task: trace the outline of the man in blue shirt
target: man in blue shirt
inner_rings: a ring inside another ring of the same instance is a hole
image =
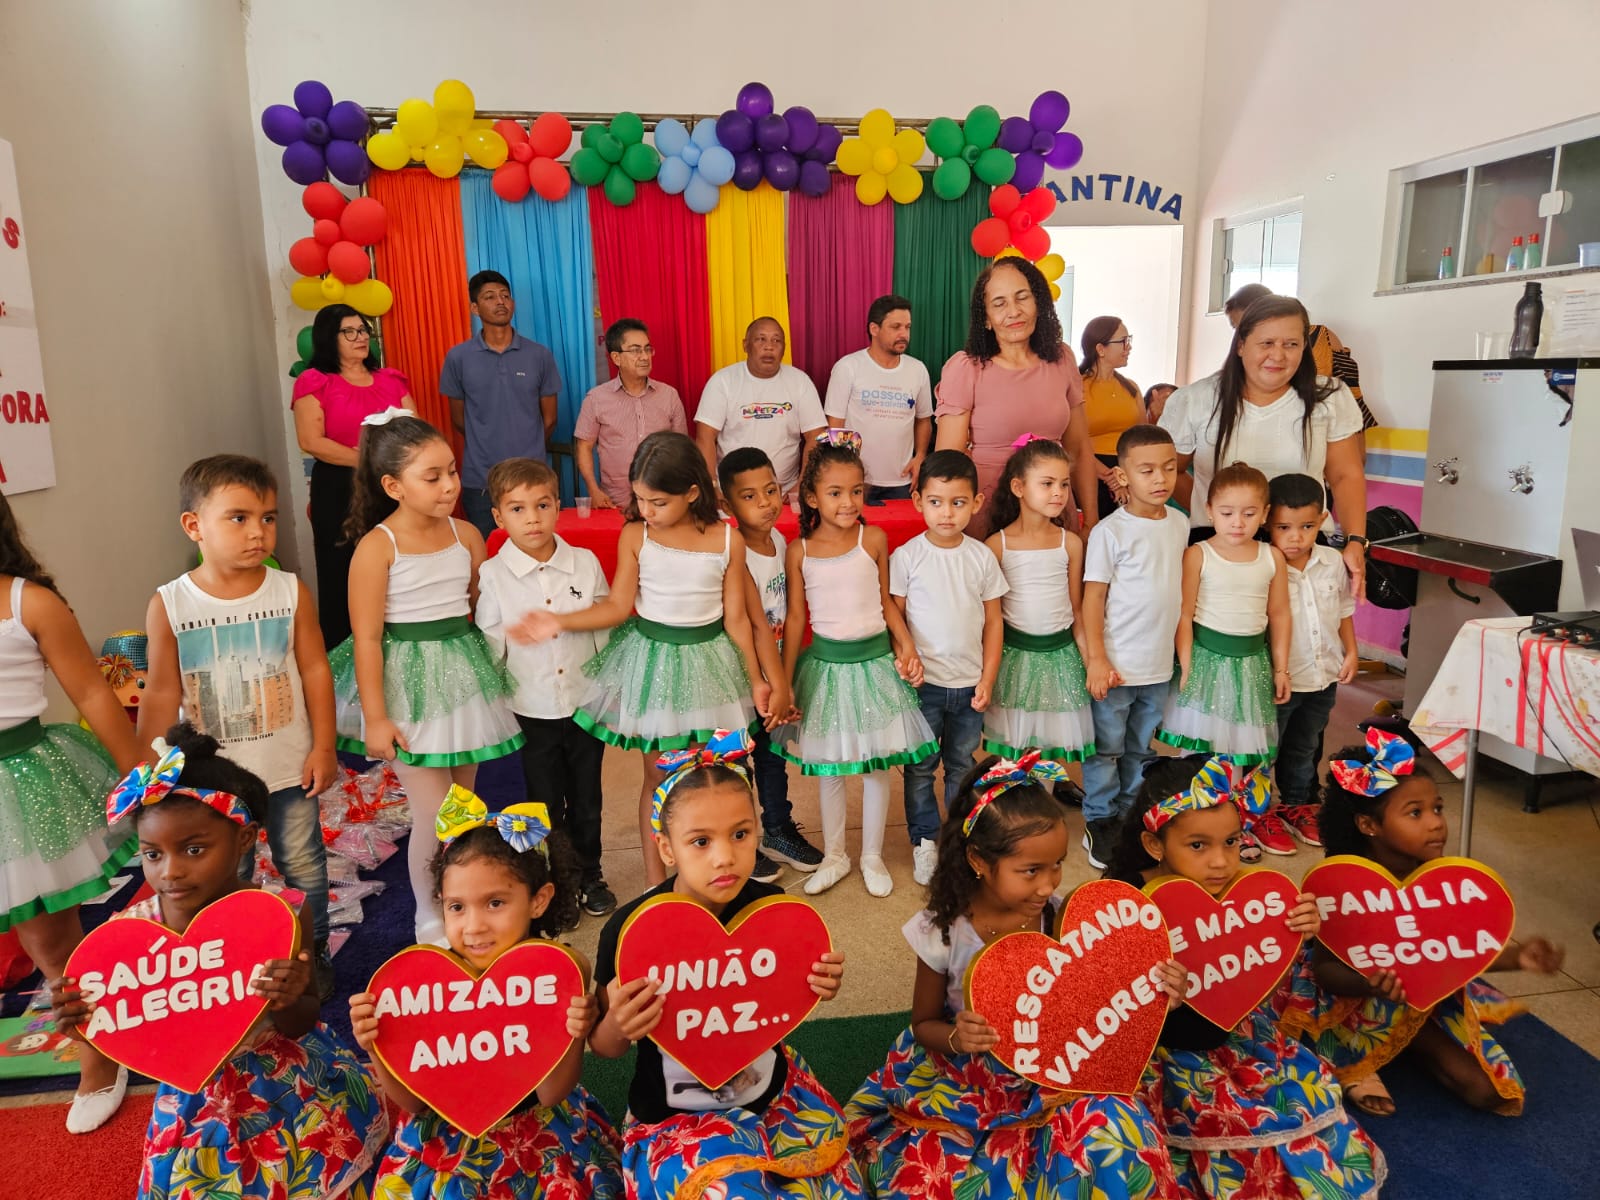
[[[560,378],[554,356],[548,348],[518,334],[512,325],[515,307],[508,281],[498,271],[487,270],[476,273],[468,283],[472,310],[482,324],[478,335],[449,349],[441,368],[440,393],[449,400],[453,426],[464,435],[465,452],[461,470],[463,511],[486,538],[495,527],[486,486],[488,471],[498,462],[511,457],[525,457],[547,463],[547,445],[555,429]]]

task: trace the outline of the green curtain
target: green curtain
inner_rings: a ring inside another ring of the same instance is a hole
[[[988,215],[989,187],[975,182],[963,198],[949,202],[934,196],[930,175],[926,172],[923,194],[910,205],[894,205],[895,236],[894,291],[912,302],[913,328],[910,352],[926,364],[936,387],[946,359],[966,344],[972,284],[987,262],[971,249],[971,230]]]

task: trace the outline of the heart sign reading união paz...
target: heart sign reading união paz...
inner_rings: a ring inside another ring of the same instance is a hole
[[[1144,890],[1163,913],[1172,941],[1173,955],[1189,972],[1186,1002],[1198,1014],[1222,1028],[1232,1030],[1276,988],[1293,964],[1303,938],[1286,926],[1300,889],[1289,877],[1265,868],[1239,873],[1218,898],[1213,898],[1201,885],[1184,877],[1168,876],[1149,881]]]
[[[1167,996],[1159,984],[1161,966],[1173,956],[1160,910],[1139,890],[1116,880],[1098,880],[1080,886],[1067,900],[1059,915],[1056,938],[1039,933],[1012,933],[993,942],[974,959],[963,982],[967,1007],[986,1018],[1000,1039],[992,1053],[1015,1073],[1051,1090],[1133,1095],[1155,1048],[1167,1013]]]
[[[1402,882],[1378,864],[1359,856],[1332,856],[1310,870],[1301,887],[1316,896],[1322,923],[1318,938],[1334,955],[1366,977],[1386,968],[1395,973],[1405,989],[1407,1005],[1426,1010],[1462,987],[1491,964],[1509,940],[1515,923],[1514,903],[1502,879],[1487,866],[1466,858],[1442,857],[1424,864]]]
[[[69,958],[65,974],[74,979],[93,1012],[78,1030],[103,1054],[122,1065],[188,1093],[198,1092],[220,1069],[270,1001],[249,986],[257,971],[268,961],[293,958],[299,947],[299,925],[295,912],[279,897],[261,890],[239,890],[213,902],[194,916],[182,936],[154,920],[135,916],[109,920],[86,935]]]
[[[556,1067],[573,1043],[566,1026],[569,1004],[588,987],[583,963],[565,946],[537,938],[510,947],[477,976],[457,956],[435,946],[410,946],[379,967],[366,989],[374,996],[378,1029],[374,1050],[389,1073],[451,1125],[475,1137],[483,1135],[519,1105]]]
[[[651,1039],[704,1086],[715,1091],[778,1044],[808,1016],[820,999],[807,982],[814,964],[833,947],[825,922],[807,902],[787,896],[764,897],[740,911],[728,927],[699,904],[682,897],[664,895],[647,900],[626,921],[617,940],[616,978],[627,983],[645,976],[657,980],[666,1004]]]

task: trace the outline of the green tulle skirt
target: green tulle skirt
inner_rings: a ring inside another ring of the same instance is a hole
[[[1229,755],[1246,764],[1270,763],[1276,755],[1277,731],[1271,660],[1265,646],[1242,658],[1215,652],[1196,642],[1191,653],[1191,668],[1186,686],[1171,693],[1158,740],[1186,750]]]
[[[809,775],[862,774],[919,761],[939,751],[938,743],[922,715],[916,691],[899,676],[890,653],[861,662],[830,662],[808,652],[802,656],[795,670],[796,705],[803,714],[799,722],[782,727],[773,734],[774,749]]]
[[[1031,650],[1009,645],[1003,649],[1000,668],[984,721],[983,750],[1015,758],[1030,749],[1039,749],[1044,758],[1060,761],[1080,761],[1094,754],[1093,723],[1084,662],[1074,640],[1054,650]]]

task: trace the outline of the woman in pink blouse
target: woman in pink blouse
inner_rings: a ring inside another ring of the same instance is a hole
[[[315,459],[310,479],[310,515],[316,563],[319,620],[326,645],[331,649],[350,635],[346,580],[354,547],[343,540],[342,526],[349,509],[358,438],[363,418],[393,405],[415,411],[406,377],[397,370],[379,367],[370,350],[371,331],[364,317],[349,305],[335,304],[319,310],[313,324],[311,365],[296,378],[291,399],[298,444],[303,452]]]
[[[974,286],[967,346],[946,361],[937,390],[937,448],[969,452],[977,467],[981,491],[991,496],[1015,441],[1028,434],[1060,441],[1070,458],[1074,498],[1090,503],[1079,527],[1085,535],[1095,519],[1096,465],[1083,406],[1082,377],[1065,345],[1047,281],[1033,264],[1011,255],[982,271]],[[981,539],[990,532],[986,510],[978,511],[966,533]]]

